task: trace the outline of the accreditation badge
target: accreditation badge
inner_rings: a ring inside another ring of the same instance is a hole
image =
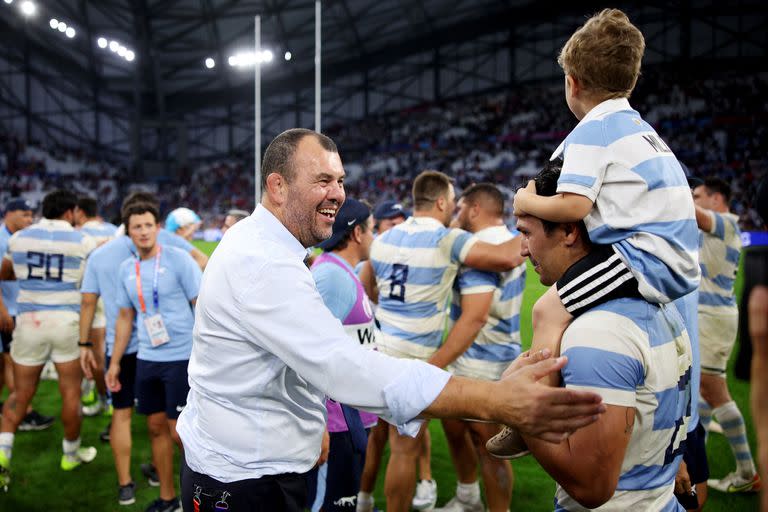
[[[160,314],[156,314],[145,318],[144,324],[153,347],[158,347],[170,341],[168,333]]]

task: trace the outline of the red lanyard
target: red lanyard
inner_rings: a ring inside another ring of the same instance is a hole
[[[158,312],[159,306],[158,280],[161,255],[161,246],[158,245],[158,250],[155,261],[153,280],[153,301],[155,312]],[[140,260],[138,257],[135,262],[136,279],[136,283],[138,298],[140,304],[141,312],[146,315],[147,310],[143,295],[140,271]]]

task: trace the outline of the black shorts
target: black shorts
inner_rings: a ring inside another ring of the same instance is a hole
[[[611,245],[593,245],[590,253],[572,265],[556,283],[556,288],[562,302],[568,312],[575,317],[601,304],[620,298],[643,298],[638,289],[638,282],[630,270],[615,251]]]
[[[154,362],[137,359],[136,376],[136,411],[141,414],[148,415],[160,412],[165,412],[168,419],[176,420],[186,404],[189,388],[187,370],[188,360],[165,362]]]
[[[2,343],[2,352],[10,355],[10,350],[11,344],[13,337],[13,330],[9,332],[0,332],[0,336]],[[16,319],[17,318],[13,317],[14,329],[16,324]]]
[[[266,476],[256,479],[250,479],[224,483],[205,475],[191,470],[182,459],[181,466],[181,483],[182,505],[184,511],[213,512],[217,510],[247,511],[254,512],[303,512],[306,499],[306,490],[305,475],[293,473]],[[218,502],[220,508],[215,508]]]
[[[365,454],[356,451],[349,432],[331,432],[329,453],[327,467],[326,486],[322,509],[325,512],[350,510],[350,503],[354,503],[355,499],[360,488],[360,480],[365,461]]]
[[[686,464],[690,479],[692,484],[697,484],[708,481],[709,476],[709,469],[707,459],[705,442],[706,440],[706,434],[703,426],[700,421],[695,429],[688,433],[685,450],[683,454],[683,459]]]
[[[131,354],[124,354],[120,361],[120,370],[119,379],[121,386],[120,392],[110,392],[111,402],[114,409],[120,409],[133,408],[136,394],[136,376],[137,356],[136,352]],[[108,369],[111,360],[111,356],[106,356],[106,366]]]

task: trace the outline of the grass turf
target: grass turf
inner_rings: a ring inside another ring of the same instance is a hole
[[[157,488],[152,488],[140,477],[139,464],[150,460],[151,454],[144,417],[135,415],[133,425],[132,473],[137,484],[137,504],[120,507],[117,503],[117,484],[109,445],[99,441],[98,434],[109,421],[104,417],[84,418],[82,432],[83,445],[95,445],[100,450],[95,462],[66,473],[58,468],[61,452],[62,426],[58,420],[50,430],[42,432],[21,432],[17,435],[14,450],[12,481],[8,494],[0,492],[0,511],[65,511],[81,509],[95,511],[133,511],[142,510],[159,495]],[[510,510],[531,511],[553,510],[554,482],[530,456],[513,462],[515,483]],[[456,481],[439,421],[432,421],[430,427],[432,435],[432,467],[434,478],[438,481],[439,505],[453,497]],[[734,468],[735,464],[729,447],[723,435],[709,435],[707,449],[712,477],[721,477]],[[706,511],[758,510],[757,495],[727,495],[712,490],[706,506]],[[545,288],[541,286],[536,275],[529,267],[521,317],[523,345],[530,344],[530,308]],[[755,439],[751,413],[749,409],[749,384],[729,376],[729,385],[732,395],[743,412],[747,425],[750,444],[754,453]],[[43,381],[33,403],[38,410],[45,414],[59,414],[60,404],[56,382]],[[385,460],[380,473],[375,495],[377,507],[384,508],[383,483]],[[197,243],[201,249],[211,254],[216,243]],[[737,292],[741,284],[737,279]]]

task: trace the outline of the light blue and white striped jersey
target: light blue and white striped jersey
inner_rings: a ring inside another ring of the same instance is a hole
[[[98,220],[91,220],[86,222],[81,226],[80,230],[96,239],[99,244],[102,244],[110,240],[116,236],[117,226],[110,223]]]
[[[124,260],[136,258],[137,250],[129,237],[121,236],[106,243],[95,250],[88,258],[80,292],[98,294],[103,301],[106,320],[106,333],[105,337],[106,355],[111,356],[114,345],[115,327],[119,309],[117,302],[118,289],[121,285],[118,270]],[[134,322],[128,346],[125,350],[125,354],[137,353],[138,347],[137,329],[134,317]]]
[[[18,314],[17,298],[19,293],[19,285],[17,281],[0,281],[0,290],[2,294],[2,299],[9,315],[13,317]],[[0,255],[6,255],[8,248],[8,243],[12,235],[12,234],[4,223],[0,228]]]
[[[436,351],[441,342],[447,316],[451,289],[460,265],[476,241],[467,231],[446,227],[436,219],[429,217],[411,217],[404,222],[390,229],[375,239],[371,247],[370,259],[376,278],[379,294],[379,300],[376,316],[381,328],[381,343],[377,338],[377,345],[385,352],[389,351],[404,357],[427,359]]]
[[[710,215],[712,222],[712,230],[708,233],[700,231],[700,263],[702,278],[700,286],[699,307],[699,312],[711,315],[717,315],[725,311],[733,312],[737,308],[734,293],[734,282],[738,268],[740,253],[742,247],[740,230],[738,226],[738,217],[730,213],[718,213],[710,210],[706,212]]]
[[[690,341],[682,317],[674,304],[657,305],[638,299],[617,299],[594,308],[574,320],[564,333],[561,350],[570,359],[561,373],[566,387],[596,392],[601,395],[605,404],[635,408],[635,419],[632,433],[625,453],[617,488],[611,499],[596,510],[625,511],[682,511],[674,495],[674,481],[684,450],[691,413],[691,394],[692,354]],[[586,511],[558,485],[554,510]]]
[[[651,126],[623,98],[604,101],[588,112],[552,155],[552,160],[563,154],[563,163],[557,193],[577,193],[594,201],[594,206],[584,220],[592,243],[613,245],[639,282],[639,291],[648,301],[666,303],[686,295],[698,286],[700,277],[698,262],[698,237],[693,200],[685,175],[676,157]]]
[[[493,292],[493,299],[487,321],[470,347],[448,367],[449,371],[456,375],[497,381],[508,365],[521,353],[520,320],[520,312],[525,284],[525,274],[526,266],[525,262],[509,271],[502,273],[486,272],[462,266],[454,283],[453,301],[450,315],[453,323],[461,316],[461,295]],[[479,240],[494,244],[501,244],[515,237],[505,226],[494,226],[475,232],[474,236]]]
[[[6,257],[12,260],[16,278],[19,283],[18,310],[20,314],[34,311],[61,310],[79,312],[81,299],[79,288],[84,271],[86,258],[97,246],[95,239],[75,229],[67,221],[44,219],[39,222],[14,234],[9,241]]]

